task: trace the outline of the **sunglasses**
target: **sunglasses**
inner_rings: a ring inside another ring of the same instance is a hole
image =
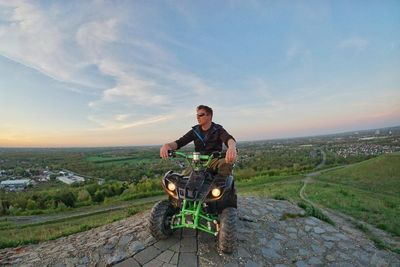
[[[201,114],[196,114],[197,117],[202,117],[208,114],[204,113],[199,113]]]

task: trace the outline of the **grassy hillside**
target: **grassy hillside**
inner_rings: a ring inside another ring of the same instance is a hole
[[[346,168],[341,169],[325,173],[318,178],[318,180],[334,183],[339,183],[378,193],[388,194],[396,196],[400,196],[400,156],[399,152],[394,154],[386,154],[379,157],[364,161],[350,166]]]
[[[400,154],[388,154],[343,168],[325,173],[315,178],[315,182],[307,186],[306,193],[308,198],[312,201],[333,209],[338,210],[362,221],[367,222],[396,235],[400,236],[400,203]]]

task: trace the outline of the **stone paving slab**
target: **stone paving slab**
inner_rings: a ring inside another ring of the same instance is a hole
[[[140,267],[141,265],[134,259],[132,258],[130,258],[122,262],[115,265],[113,266],[118,267]]]
[[[163,252],[154,246],[149,246],[134,256],[134,259],[143,265],[150,261],[162,253]]]
[[[391,252],[377,249],[372,242],[357,230],[349,228],[345,231],[312,217],[304,217],[304,211],[290,202],[252,197],[239,197],[238,248],[232,255],[222,254],[217,250],[217,237],[190,229],[177,230],[169,239],[157,241],[147,233],[148,212],[136,215],[127,219],[84,232],[40,244],[0,250],[0,266],[115,266],[119,267],[132,266],[197,267],[220,266],[243,266],[247,267],[266,266],[280,267],[289,266],[400,266],[400,256]],[[287,213],[300,216],[282,216]]]

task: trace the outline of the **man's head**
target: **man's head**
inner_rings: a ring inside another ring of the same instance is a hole
[[[196,108],[197,114],[196,114],[198,122],[202,126],[212,122],[213,110],[209,107],[204,105],[200,105]]]

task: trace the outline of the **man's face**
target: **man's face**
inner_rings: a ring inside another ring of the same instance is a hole
[[[200,125],[204,125],[211,121],[212,117],[211,119],[210,113],[209,115],[205,110],[201,109],[198,109],[196,114],[197,120]]]

